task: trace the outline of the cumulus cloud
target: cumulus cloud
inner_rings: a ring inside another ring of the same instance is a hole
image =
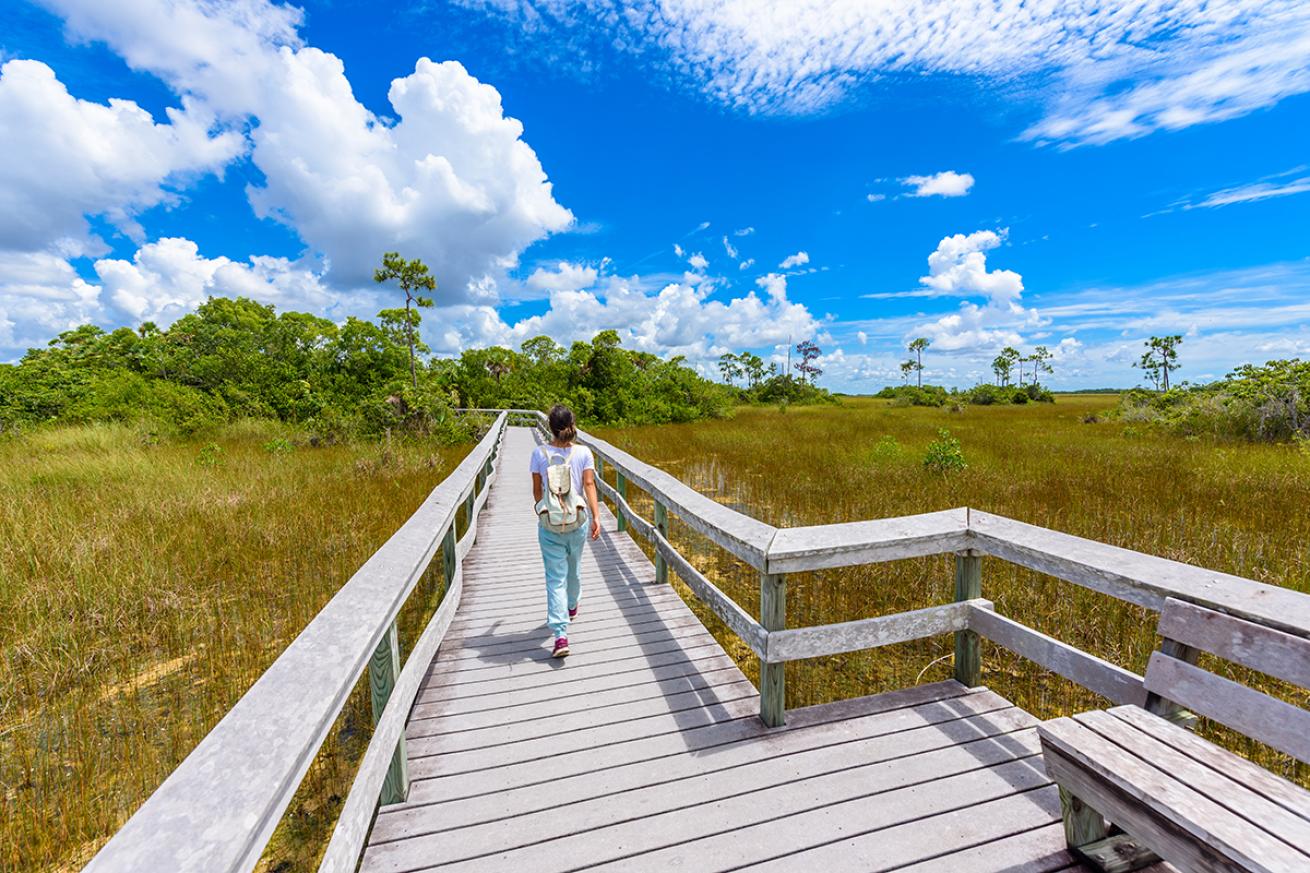
[[[958,197],[967,195],[974,184],[975,180],[971,174],[947,170],[931,175],[912,175],[899,180],[910,189],[905,196],[914,197],[929,197],[933,196],[950,197]],[[872,203],[873,195],[869,195]]]
[[[708,261],[704,255],[700,252],[696,252],[688,258],[688,263],[695,271],[705,271],[708,267]]]
[[[323,311],[333,296],[323,285],[319,275],[283,258],[256,256],[244,264],[224,257],[208,258],[202,256],[196,243],[186,238],[165,238],[141,247],[130,261],[119,259],[100,259],[95,262],[95,270],[102,283],[101,301],[137,322],[149,320],[165,325],[201,304],[210,296],[245,296],[286,309]]]
[[[866,196],[866,200],[871,203],[874,203],[882,201],[886,199],[886,195],[879,193],[868,193]]]
[[[936,291],[950,295],[967,295],[980,294],[999,301],[1017,300],[1023,290],[1022,277],[1011,270],[987,270],[986,252],[1001,245],[1008,234],[1008,228],[999,231],[983,230],[966,235],[957,234],[942,239],[935,250],[928,258],[929,274],[920,278],[922,284]]]
[[[755,258],[749,258],[745,260],[740,262],[738,266],[740,270],[744,271],[752,267],[755,263]]]
[[[684,355],[694,362],[711,360],[723,351],[753,348],[787,342],[790,336],[814,335],[820,324],[805,306],[787,299],[785,277],[775,275],[760,283],[768,292],[765,299],[752,292],[728,300],[710,299],[710,283],[674,282],[651,288],[639,277],[600,276],[590,287],[552,290],[548,311],[509,324],[493,306],[450,307],[437,313],[445,327],[436,344],[438,350],[453,352],[463,348],[497,344],[515,346],[535,335],[546,334],[562,342],[588,340],[601,330],[615,329],[628,347],[655,353]]]
[[[553,271],[538,267],[528,278],[525,284],[532,289],[548,292],[569,291],[589,287],[595,283],[599,274],[597,268],[560,261]]]
[[[604,21],[592,43],[652,58],[676,81],[689,83],[715,101],[753,113],[806,114],[827,110],[867,84],[896,73],[988,78],[1005,86],[1008,93],[1047,104],[1045,117],[1025,133],[1029,138],[1073,144],[1101,142],[1238,116],[1310,89],[1310,7],[1301,0],[1218,0],[1212,3],[1148,0],[1136,3],[1070,3],[1057,0],[1011,3],[944,4],[933,0],[875,3],[859,0],[678,0],[461,0],[467,6],[498,11],[532,29],[571,29],[575,35],[585,22]]]
[[[779,267],[784,270],[791,269],[802,266],[809,263],[810,257],[806,251],[799,251],[786,257],[780,262]]]
[[[345,288],[368,284],[378,253],[392,249],[426,260],[438,280],[439,300],[477,300],[494,293],[494,277],[517,265],[522,249],[549,234],[569,228],[574,217],[554,199],[552,187],[519,122],[505,115],[497,89],[476,80],[458,62],[417,61],[412,74],[393,80],[387,96],[396,120],[375,116],[355,98],[340,58],[300,42],[300,11],[261,0],[198,4],[145,0],[108,4],[87,0],[47,0],[47,5],[66,18],[70,32],[83,39],[104,41],[134,68],[159,76],[183,97],[184,105],[202,106],[233,126],[249,126],[250,158],[265,177],[263,184],[252,184],[246,191],[256,214],[287,224],[328,267],[332,283]]]
[[[1020,302],[1023,286],[1021,275],[1011,270],[987,270],[986,252],[1000,246],[1008,233],[1003,229],[998,232],[987,230],[944,237],[928,258],[929,273],[919,279],[923,285],[940,294],[962,296],[982,296],[987,298],[983,306],[970,301],[961,302],[958,311],[914,328],[911,333],[928,337],[937,348],[946,351],[1005,345],[1016,345],[1022,342],[1021,330],[1035,328],[1047,323],[1034,309],[1025,308]]]
[[[175,201],[177,186],[198,175],[217,171],[245,149],[239,133],[208,133],[214,117],[188,99],[180,109],[167,110],[167,123],[159,123],[134,101],[111,99],[105,104],[74,98],[48,65],[33,60],[10,60],[0,67],[0,193],[0,250],[38,252],[59,241],[65,253],[92,254],[104,252],[104,244],[89,231],[86,216],[102,216],[138,241],[142,235],[136,217],[153,206]]]

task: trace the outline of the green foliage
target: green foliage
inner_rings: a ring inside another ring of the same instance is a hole
[[[1153,425],[1180,435],[1276,442],[1303,440],[1310,437],[1310,362],[1293,359],[1269,361],[1262,365],[1243,365],[1221,381],[1199,386],[1183,384],[1166,391],[1133,390],[1122,394],[1117,414],[1122,421]]]
[[[501,347],[467,350],[455,361],[442,363],[434,381],[467,408],[547,408],[555,402],[568,404],[583,422],[606,424],[627,424],[685,422],[726,415],[734,398],[734,389],[702,378],[677,358],[665,360],[648,353],[623,349],[617,332],[609,330],[597,334],[590,343],[576,342],[567,351],[546,336],[525,340],[518,352]]]
[[[263,448],[265,452],[275,455],[285,455],[294,452],[294,446],[292,442],[284,437],[278,437],[264,443]]]
[[[826,390],[818,387],[802,378],[779,374],[767,378],[752,389],[742,392],[739,397],[744,401],[766,404],[809,405],[828,403],[835,403],[836,399]]]
[[[950,395],[945,387],[932,385],[903,385],[901,386],[889,386],[881,390],[876,396],[883,399],[891,399],[896,406],[920,406],[939,407],[945,405]]]
[[[939,473],[943,475],[964,470],[967,466],[959,440],[953,437],[948,429],[938,429],[938,438],[929,443],[922,463],[925,468],[932,472]]]
[[[199,466],[208,467],[213,467],[221,465],[223,453],[222,447],[217,444],[212,442],[203,446],[197,455],[196,462]]]

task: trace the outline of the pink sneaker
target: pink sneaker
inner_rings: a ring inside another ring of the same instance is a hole
[[[568,641],[566,637],[557,637],[554,644],[553,655],[554,658],[562,658],[567,656],[570,652]]]
[[[568,613],[569,619],[572,620],[576,619],[578,612],[578,607],[569,608]]]

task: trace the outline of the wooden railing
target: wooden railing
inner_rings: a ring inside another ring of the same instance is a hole
[[[353,688],[367,670],[370,679],[375,723],[374,731],[320,869],[338,871],[354,870],[377,804],[403,799],[407,786],[403,739],[406,720],[423,675],[458,608],[463,581],[462,562],[477,534],[476,520],[496,476],[498,452],[509,416],[500,412],[485,436],[392,537],[354,574],[216,726],[91,861],[87,871],[171,871],[250,871],[256,863]],[[401,667],[395,619],[440,547],[445,577],[445,596]],[[466,533],[456,542],[455,523],[459,508],[468,508]]]
[[[982,596],[982,558],[989,555],[1159,612],[1169,597],[1204,606],[1303,637],[1310,637],[1310,595],[1066,534],[968,508],[868,521],[778,529],[709,499],[673,477],[584,431],[578,440],[593,449],[598,465],[615,467],[615,486],[598,477],[598,489],[614,506],[622,527],[651,542],[656,553],[657,577],[671,565],[697,597],[759,657],[761,718],[769,725],[781,725],[785,718],[785,662],[885,646],[946,633],[955,633],[955,677],[965,685],[978,685],[980,636],[1118,703],[1149,705],[1141,676],[1001,615]],[[955,554],[955,602],[913,611],[822,626],[787,628],[785,574],[940,554]],[[667,537],[669,513],[760,572],[759,622],[677,552]],[[627,483],[637,484],[654,500],[653,522],[639,517],[627,501]],[[545,415],[534,413],[537,427],[548,435]],[[1152,699],[1151,708],[1167,706]]]
[[[992,556],[1158,611],[1170,596],[1303,637],[1310,637],[1310,595],[1100,543],[966,508],[896,518],[780,529],[724,506],[607,442],[584,432],[578,438],[597,455],[599,492],[613,504],[620,526],[653,544],[657,581],[666,581],[670,567],[760,660],[760,718],[773,727],[785,720],[785,663],[867,649],[948,633],[955,634],[955,678],[969,686],[980,682],[979,637],[990,640],[1115,702],[1137,704],[1168,714],[1169,703],[1146,693],[1141,676],[996,613],[982,594],[982,558]],[[421,679],[459,607],[463,581],[462,562],[477,534],[476,520],[497,472],[498,450],[509,422],[546,429],[545,415],[535,410],[471,410],[490,414],[494,424],[472,452],[331,600],[253,686],[90,863],[91,871],[250,871],[253,867],[352,689],[367,668],[373,692],[375,729],[319,870],[354,871],[377,805],[405,797],[404,727]],[[937,555],[955,555],[955,601],[919,610],[813,627],[786,627],[786,575],[797,572]],[[669,539],[670,514],[760,573],[759,621],[729,597],[678,552]],[[446,593],[402,667],[396,637],[396,616],[441,546]],[[651,521],[638,516],[626,498],[629,483],[647,492],[655,505]],[[455,518],[467,506],[468,530],[456,541]],[[603,480],[604,465],[614,466],[615,485]]]

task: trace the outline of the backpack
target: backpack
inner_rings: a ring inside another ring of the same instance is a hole
[[[561,454],[552,455],[549,447],[545,447],[548,461],[543,484],[543,497],[535,507],[542,526],[555,533],[569,533],[578,529],[586,521],[585,501],[572,487],[572,473],[570,460],[572,448]]]

